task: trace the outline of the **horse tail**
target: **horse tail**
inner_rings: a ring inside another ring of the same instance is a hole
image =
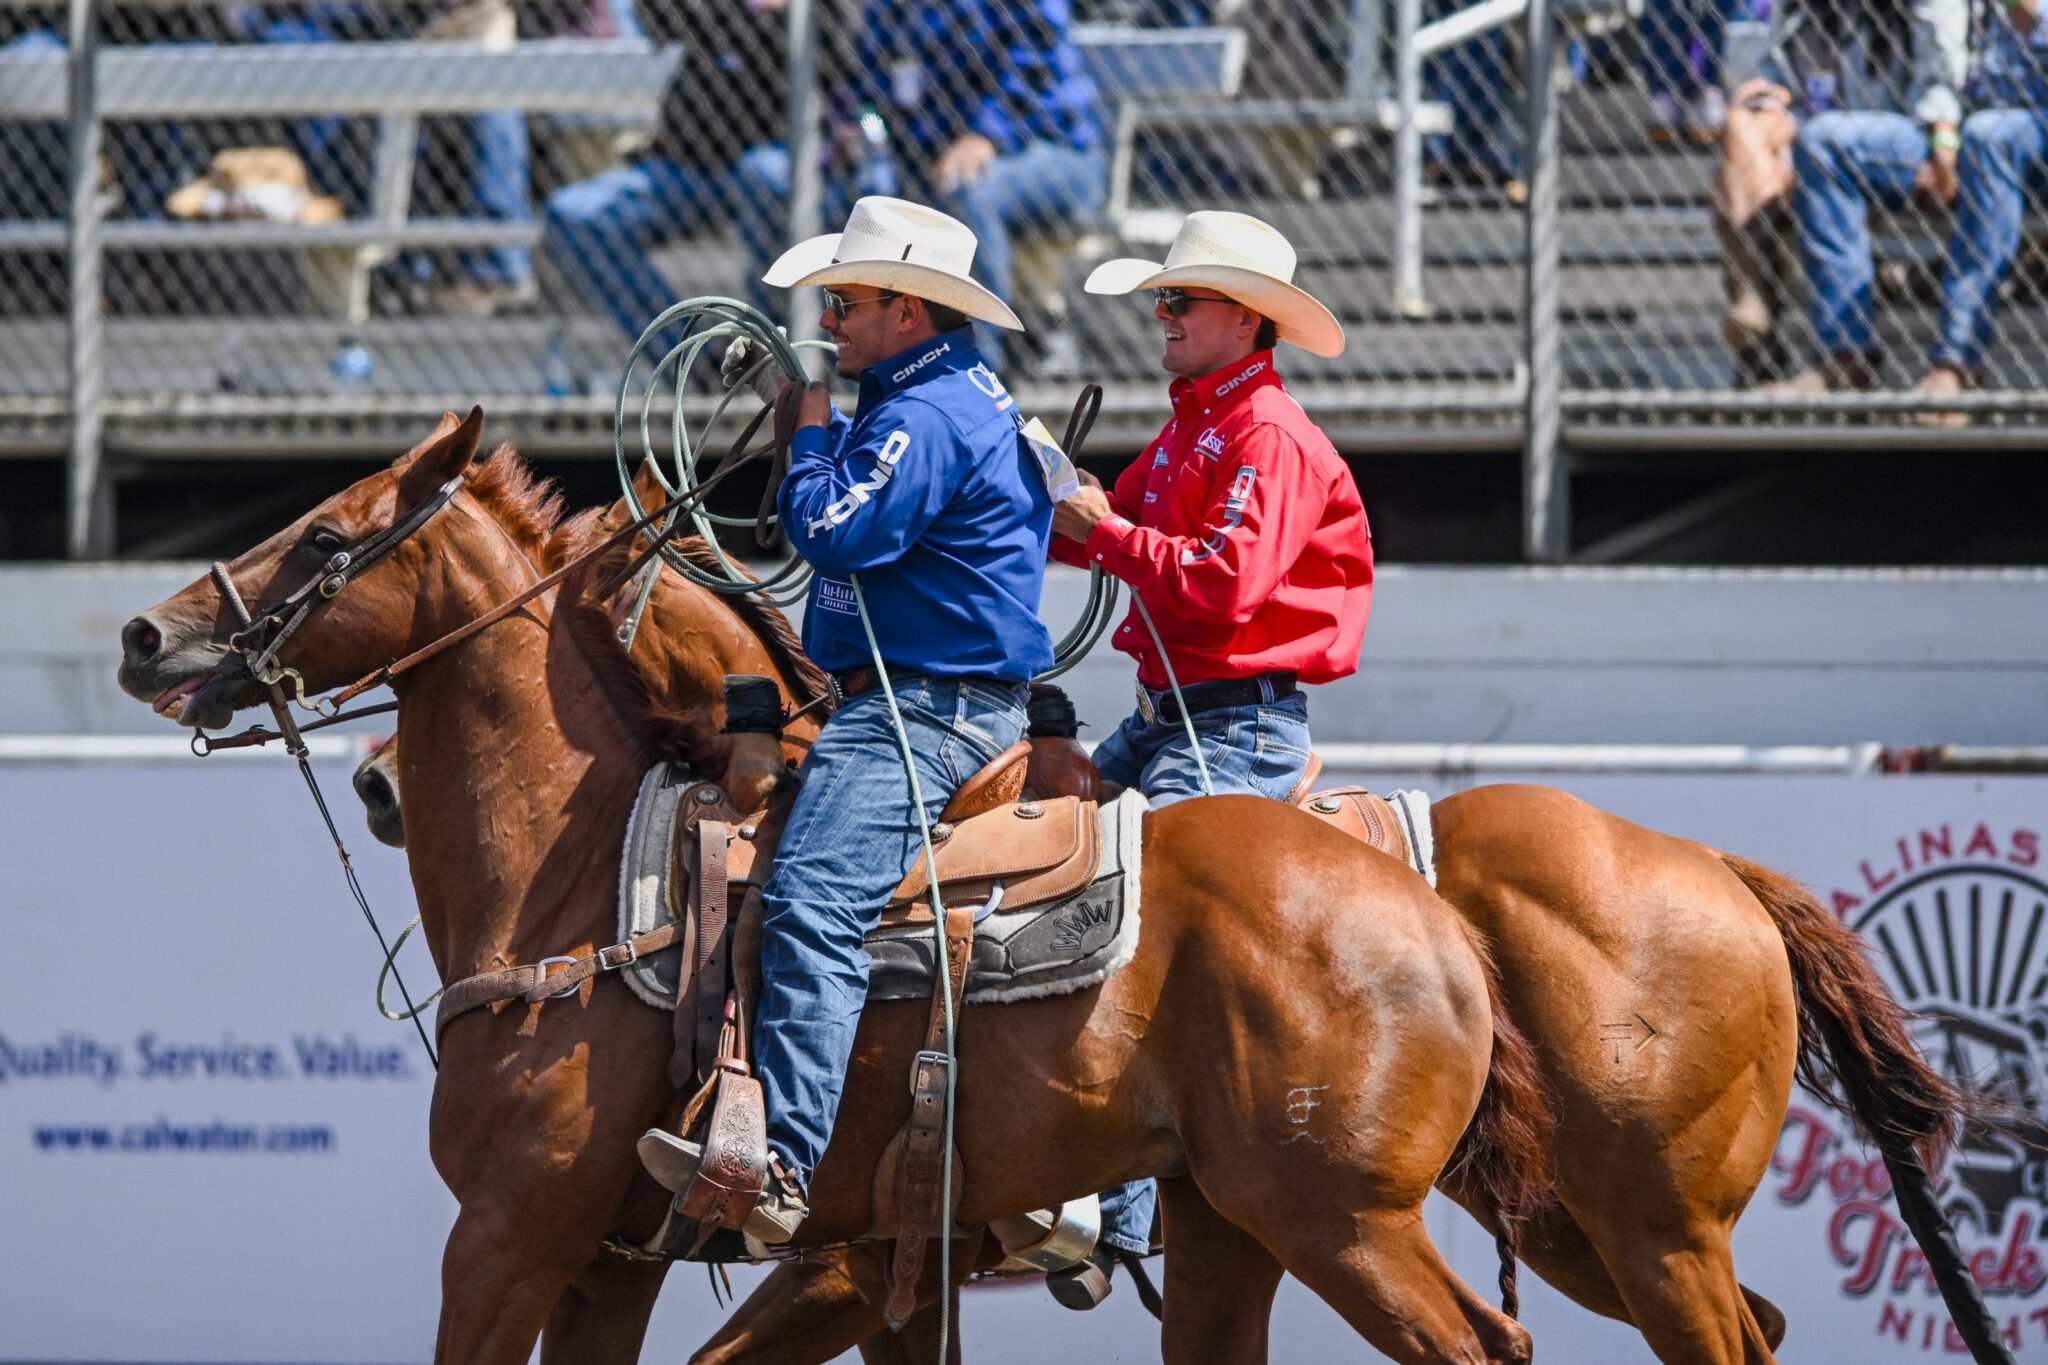
[[[1717,854],[1772,917],[1786,945],[1795,988],[1799,1037],[1798,1078],[1806,1088],[1852,1118],[1882,1149],[1918,1151],[1928,1170],[1936,1170],[1962,1119],[1974,1111],[1972,1099],[1925,1060],[1909,1036],[1906,1011],[1894,1000],[1868,959],[1861,939],[1797,881],[1726,852]]]
[[[1551,1200],[1556,1118],[1530,1043],[1504,1010],[1492,960],[1474,933],[1474,944],[1485,964],[1494,1035],[1488,1071],[1477,1108],[1457,1144],[1445,1172],[1445,1181],[1458,1183],[1490,1217],[1495,1230],[1503,1311],[1511,1318],[1518,1315],[1516,1272],[1521,1224]]]

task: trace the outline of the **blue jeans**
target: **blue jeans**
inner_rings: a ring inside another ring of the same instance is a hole
[[[1308,768],[1310,747],[1305,696],[1299,691],[1278,700],[1195,713],[1192,719],[1215,794],[1243,793],[1285,799]],[[1094,756],[1102,780],[1141,790],[1154,809],[1204,793],[1182,723],[1133,714],[1096,748]],[[1141,1255],[1147,1253],[1157,1190],[1150,1179],[1124,1184],[1101,1195],[1102,1241],[1117,1249]],[[1169,693],[1151,692],[1153,710]]]
[[[788,179],[786,151],[778,144],[763,144],[745,151],[729,173],[656,155],[562,188],[550,197],[545,210],[542,253],[586,299],[602,308],[628,338],[635,338],[662,311],[677,301],[674,290],[652,263],[650,251],[677,238],[733,223],[750,261],[745,297],[764,309],[769,302],[759,278],[775,247]],[[827,188],[826,212],[844,214],[846,199]]]
[[[1507,29],[1497,28],[1425,60],[1424,77],[1430,97],[1451,106],[1452,131],[1427,138],[1426,149],[1429,158],[1450,167],[1477,168],[1507,174],[1518,173],[1520,161],[1520,126],[1512,114],[1512,86],[1521,77],[1510,68]],[[1426,0],[1423,14],[1426,22],[1448,17],[1462,7],[1454,0]]]
[[[980,181],[949,192],[928,194],[931,203],[963,221],[978,238],[971,274],[1004,301],[1012,302],[1011,232],[1048,226],[1098,208],[1107,194],[1107,161],[1101,150],[1080,151],[1048,141],[1033,141],[1015,154],[996,157]],[[789,163],[786,151],[779,145],[748,152],[737,174],[752,194],[781,203],[789,193]],[[974,327],[977,348],[993,369],[1002,369],[1005,343],[1005,329],[977,322]],[[828,185],[825,217],[835,223],[842,220],[855,195],[881,192],[869,186]],[[757,252],[749,276],[758,277],[773,257],[768,250]]]
[[[459,210],[462,218],[523,223],[533,217],[529,194],[529,145],[525,116],[514,109],[469,116],[461,121],[468,174]],[[345,141],[346,120],[336,115],[298,120],[293,127],[296,147],[315,189],[336,194],[358,208],[367,197],[364,169]],[[482,284],[507,285],[524,282],[531,274],[530,250],[524,245],[509,244],[457,252],[457,266],[467,278]],[[345,7],[316,8],[309,17],[277,19],[262,26],[255,35],[261,42],[304,43],[345,41],[352,21]],[[424,258],[410,262],[414,274],[424,279],[428,267]],[[421,166],[429,166],[422,135]],[[435,185],[433,178],[419,183]]]
[[[877,924],[886,898],[923,851],[885,695],[876,687],[847,701],[820,730],[802,764],[800,785],[770,878],[763,890],[762,989],[753,1030],[756,1061],[766,1098],[768,1143],[805,1188],[829,1142],[868,985],[870,960],[862,941]],[[934,820],[958,786],[1024,735],[1026,687],[907,674],[893,675],[928,818]]]
[[[1926,134],[1911,117],[1884,112],[1835,112],[1808,120],[1795,143],[1795,204],[1816,340],[1822,350],[1872,352],[1877,345],[1872,299],[1874,269],[1867,211],[1873,200],[1896,208],[1908,202],[1916,169],[1928,157]],[[1998,290],[2010,268],[2018,245],[2027,192],[2048,165],[2048,115],[2030,108],[1973,113],[1964,122],[1958,164],[1959,191],[1947,250],[1937,334],[1929,361],[1973,373],[1981,368],[1992,327]]]

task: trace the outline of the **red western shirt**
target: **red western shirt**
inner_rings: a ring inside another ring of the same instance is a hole
[[[1195,380],[1175,379],[1170,390],[1174,415],[1144,456],[1126,468],[1108,495],[1113,512],[1095,525],[1084,545],[1056,534],[1051,541],[1053,558],[1077,566],[1098,565],[1141,593],[1182,685],[1290,669],[1306,684],[1331,681],[1355,672],[1370,605],[1374,563],[1369,529],[1355,481],[1331,444],[1282,385],[1269,349]],[[1168,685],[1165,671],[1135,605],[1112,637],[1116,648],[1136,658],[1140,682],[1158,691]]]

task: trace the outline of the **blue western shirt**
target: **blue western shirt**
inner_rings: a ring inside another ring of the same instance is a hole
[[[1051,515],[1051,502],[1033,455],[1023,441],[1017,405],[974,348],[971,331],[963,327],[920,344],[860,372],[858,403],[851,421],[835,409],[830,426],[799,428],[791,440],[789,472],[777,496],[780,521],[794,548],[815,570],[802,629],[805,651],[822,667],[835,671],[871,664],[849,576],[857,573],[882,656],[889,665],[942,676],[984,674],[1022,682],[1052,666],[1051,637],[1038,617]]]

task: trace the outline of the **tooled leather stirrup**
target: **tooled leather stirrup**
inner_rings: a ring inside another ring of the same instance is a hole
[[[945,1142],[944,1117],[948,1077],[952,1062],[945,1052],[945,991],[951,994],[956,1021],[962,1006],[974,931],[972,906],[946,910],[947,975],[942,981],[935,972],[934,990],[923,1047],[913,1060],[911,1076],[912,1108],[895,1145],[898,1151],[894,1190],[898,1226],[884,1320],[896,1331],[916,1312],[917,1290],[927,1238],[933,1232],[949,1237],[952,1229],[940,1226],[943,1171],[954,1155]],[[958,1180],[952,1192],[956,1206],[961,1194]]]
[[[765,1133],[765,1100],[761,1084],[742,1055],[744,1030],[735,998],[728,997],[711,1078],[692,1100],[677,1127],[686,1137],[708,1097],[711,1111],[704,1131],[702,1155],[695,1175],[676,1200],[677,1212],[700,1223],[698,1238],[688,1254],[694,1256],[716,1230],[742,1228],[765,1188],[770,1166]]]

